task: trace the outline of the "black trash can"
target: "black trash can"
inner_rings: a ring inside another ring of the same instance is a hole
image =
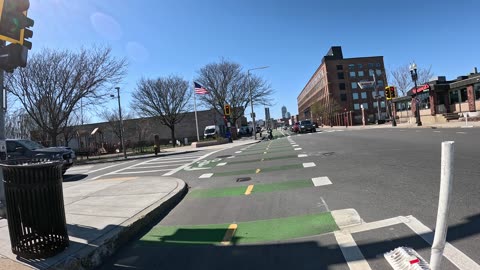
[[[8,224],[11,243],[13,253],[23,258],[34,259],[51,257],[61,252],[69,245],[69,241],[67,232],[62,185],[63,178],[62,173],[62,162],[56,161],[47,161],[31,160],[27,161],[17,160],[8,160],[0,163],[3,170]]]

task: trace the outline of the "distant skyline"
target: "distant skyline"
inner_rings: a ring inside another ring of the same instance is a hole
[[[115,56],[128,58],[129,64],[128,75],[121,85],[122,107],[127,109],[131,101],[130,95],[141,77],[153,78],[159,76],[178,75],[191,82],[196,78],[198,70],[206,64],[217,62],[222,58],[239,63],[245,71],[254,67],[270,66],[266,69],[251,71],[269,82],[275,91],[274,100],[275,105],[270,107],[271,117],[281,118],[281,108],[284,104],[292,115],[298,114],[296,98],[320,64],[322,58],[331,46],[342,46],[344,58],[383,55],[386,69],[390,70],[413,61],[420,67],[430,67],[436,76],[445,75],[449,80],[468,73],[475,67],[480,67],[479,37],[476,32],[480,2],[472,0],[446,1],[383,1],[377,0],[355,1],[322,1],[254,0],[234,1],[212,0],[199,1],[189,0],[102,0],[31,0],[29,15],[35,21],[32,53],[38,52],[41,48],[76,49],[96,45],[105,45],[111,47]],[[259,118],[265,119],[263,105],[254,107]],[[116,109],[116,104],[113,100],[104,106]],[[246,116],[250,116],[250,109],[246,110]]]

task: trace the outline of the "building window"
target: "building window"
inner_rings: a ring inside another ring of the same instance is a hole
[[[356,77],[356,72],[354,71],[350,71],[349,76],[352,78]]]
[[[373,76],[374,75],[374,71],[370,69],[369,72],[369,76]]]
[[[468,101],[468,97],[467,90],[466,88],[463,88],[460,90],[461,92],[460,91],[461,95],[461,102],[463,102]]]
[[[363,99],[367,99],[367,93],[366,92],[362,92],[361,94],[361,98]]]
[[[379,80],[378,79],[377,84],[379,87],[383,87],[384,85],[383,80]]]
[[[358,85],[357,86],[357,82],[351,82],[351,88],[353,89],[357,89]]]
[[[364,103],[362,104],[364,109],[368,109],[368,103]]]
[[[454,91],[450,91],[449,96],[450,94],[450,104],[452,104],[459,103],[458,92],[458,90],[452,90]]]
[[[385,91],[379,91],[379,95],[383,97],[385,96]]]
[[[338,65],[336,66],[337,70],[343,70],[343,65]]]
[[[339,79],[343,80],[344,78],[344,73],[342,72],[338,72],[337,75],[338,79]]]
[[[379,76],[382,74],[382,70],[378,69],[376,69],[376,75]]]
[[[377,66],[375,67],[381,67],[381,64],[379,63],[374,64]]]
[[[368,63],[368,68],[373,68],[374,67],[373,63]]]
[[[346,90],[346,86],[345,83],[339,83],[339,89],[342,90]]]
[[[358,93],[354,93],[352,94],[353,100],[358,100],[359,96]]]
[[[358,75],[359,77],[363,77],[364,75],[364,71],[358,71]]]
[[[385,101],[381,101],[381,108],[385,108]]]
[[[360,104],[356,103],[354,103],[354,110],[360,110]]]
[[[348,66],[349,70],[355,69],[355,64],[349,64]]]
[[[475,99],[478,100],[480,100],[480,83],[478,83],[474,84]]]
[[[357,68],[360,69],[362,69],[363,68],[363,64],[357,64]]]
[[[340,94],[340,100],[343,101],[347,101],[347,95],[345,94]]]

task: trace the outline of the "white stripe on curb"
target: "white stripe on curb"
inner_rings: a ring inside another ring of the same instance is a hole
[[[214,173],[205,173],[207,174],[203,174],[198,178],[209,178],[214,175],[212,174]]]
[[[334,234],[337,242],[349,267],[350,270],[371,270],[371,269],[368,263],[365,259],[362,253],[356,244],[356,243],[351,234],[345,232],[339,231],[335,231]]]
[[[303,163],[303,167],[305,168],[310,167],[315,167],[316,166],[315,163],[311,162],[307,163]]]
[[[313,181],[314,186],[321,186],[328,185],[332,184],[332,183],[328,177],[325,176],[323,177],[312,178],[312,183]]]

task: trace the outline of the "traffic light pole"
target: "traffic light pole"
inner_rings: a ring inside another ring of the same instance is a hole
[[[0,100],[1,104],[0,109],[0,159],[6,159],[6,152],[5,129],[5,104],[3,104],[3,100],[6,100],[6,97],[3,96],[7,93],[3,91],[4,87],[4,71],[0,68]],[[0,169],[0,217],[6,218],[6,206],[5,193],[3,179],[3,171],[4,170]],[[0,40],[0,46],[1,48],[5,47],[6,42],[4,40]]]

